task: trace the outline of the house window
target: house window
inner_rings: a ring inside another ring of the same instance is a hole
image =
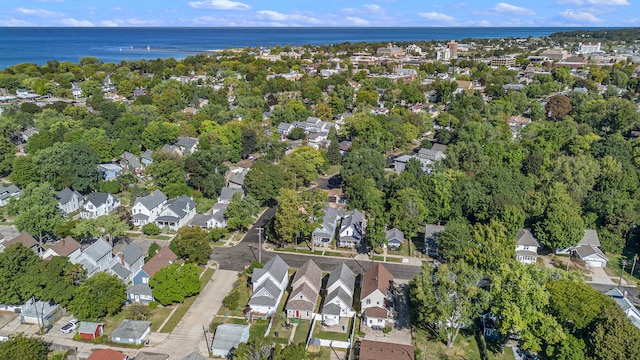
[[[526,246],[523,246],[524,251],[525,250],[529,250],[529,246],[528,245],[524,245]]]
[[[367,305],[371,304],[371,300],[369,299],[367,299],[366,302]]]

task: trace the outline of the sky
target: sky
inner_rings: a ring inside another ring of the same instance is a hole
[[[40,26],[91,27],[177,26],[184,27],[271,27],[294,26],[325,27],[389,27],[404,26],[427,27],[490,27],[520,26],[541,27],[573,26],[592,27],[627,27],[640,26],[640,0],[551,0],[507,1],[503,2],[487,0],[463,1],[405,0],[202,0],[195,1],[180,0],[3,0],[0,15],[0,27]]]

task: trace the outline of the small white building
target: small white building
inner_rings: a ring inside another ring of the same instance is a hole
[[[524,264],[535,264],[538,256],[537,251],[540,246],[538,241],[528,229],[520,229],[516,235],[516,249],[515,249],[517,260]]]
[[[112,195],[113,194],[98,192],[94,192],[88,195],[87,200],[80,214],[81,218],[90,219],[94,219],[100,216],[106,215],[113,211],[113,210],[121,205],[121,201]]]

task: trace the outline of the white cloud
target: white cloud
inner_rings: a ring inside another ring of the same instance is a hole
[[[560,0],[559,3],[562,4],[570,4],[580,6],[626,6],[631,5],[628,0]]]
[[[379,5],[373,4],[364,4],[363,7],[368,10],[372,12],[379,12],[381,11],[381,7]]]
[[[560,14],[559,15],[565,18],[576,21],[581,22],[591,22],[593,23],[598,22],[602,22],[603,20],[598,18],[592,14],[591,13],[571,10],[567,10],[563,12],[558,13]]]
[[[0,20],[0,26],[9,27],[17,27],[30,26],[34,26],[34,24],[28,21],[27,21],[20,19],[11,18],[11,19],[4,20]]]
[[[455,19],[451,16],[442,13],[434,12],[424,12],[417,14],[420,16],[425,19],[433,21],[448,22],[453,22]]]
[[[98,26],[103,27],[117,27],[121,25],[121,21],[113,20],[104,20],[98,22]]]
[[[26,15],[40,17],[64,17],[65,15],[64,13],[52,11],[47,10],[38,8],[39,9],[17,8],[16,7],[15,11],[21,14]]]
[[[500,2],[502,3],[497,3],[493,8],[493,10],[499,13],[508,13],[520,15],[533,15],[536,13],[535,12],[531,10],[526,8],[513,5],[506,3],[504,3]]]
[[[57,24],[58,23],[65,26],[74,27],[91,27],[95,26],[94,24],[89,21],[85,20],[77,20],[73,18],[67,18],[57,21]]]
[[[246,10],[251,9],[251,6],[243,3],[229,0],[208,0],[204,1],[189,2],[188,4],[192,8],[206,9],[223,10]]]
[[[265,17],[270,20],[275,21],[285,21],[304,22],[308,23],[317,24],[322,23],[318,19],[311,17],[299,14],[286,14],[271,10],[261,10],[256,12],[260,17]]]
[[[364,19],[357,17],[346,17],[346,20],[350,21],[352,25],[361,26],[365,26],[370,24],[370,22]]]

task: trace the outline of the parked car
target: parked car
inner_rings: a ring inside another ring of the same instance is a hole
[[[61,332],[66,334],[70,333],[76,329],[78,320],[76,319],[72,319],[65,325],[61,328]]]

